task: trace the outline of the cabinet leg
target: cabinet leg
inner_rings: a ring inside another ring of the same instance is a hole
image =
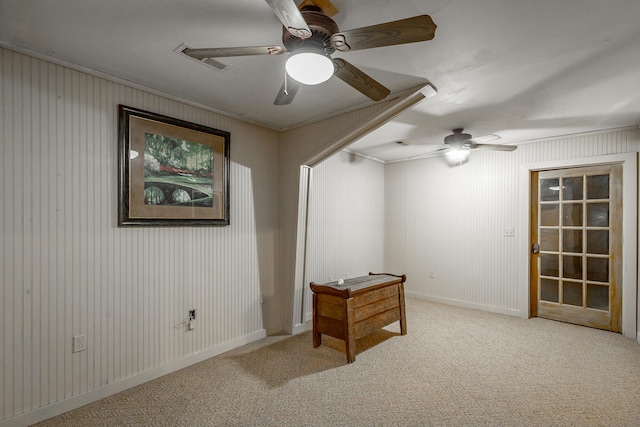
[[[347,358],[347,362],[350,363],[354,362],[356,357],[356,340],[352,337],[354,336],[349,336],[345,341]]]
[[[400,317],[400,323],[401,335],[406,335],[407,333],[406,312],[405,305],[404,284],[400,282],[398,290],[399,294]]]
[[[345,344],[347,356],[347,362],[350,363],[354,362],[356,357],[356,350],[355,327],[355,318],[353,304],[353,298],[350,298],[345,301],[346,307],[346,323],[345,327],[346,331],[346,335]]]
[[[317,295],[314,293],[312,297],[312,327],[313,347],[316,348],[321,345],[321,335],[318,331],[317,326],[317,306],[318,304]]]

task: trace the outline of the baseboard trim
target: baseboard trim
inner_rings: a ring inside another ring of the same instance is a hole
[[[303,333],[306,331],[306,324],[304,323],[299,323],[301,324],[297,324],[293,327],[292,334],[293,335],[295,335]]]
[[[491,306],[446,298],[427,296],[405,291],[406,296],[450,305],[496,313],[518,317],[529,317],[522,314],[520,310]]]
[[[190,355],[184,358],[128,378],[123,379],[87,392],[17,416],[0,421],[0,427],[26,427],[88,404],[171,373],[234,349],[266,337],[266,330],[263,329],[254,333],[201,352]]]

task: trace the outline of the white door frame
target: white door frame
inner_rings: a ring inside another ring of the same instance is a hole
[[[522,255],[518,259],[517,273],[518,277],[518,305],[522,317],[528,317],[530,312],[530,265],[529,261],[530,243],[530,180],[532,171],[589,166],[602,164],[621,163],[623,168],[623,181],[622,186],[623,204],[622,293],[622,334],[628,338],[640,340],[637,329],[640,321],[637,309],[639,305],[638,294],[638,283],[637,266],[639,261],[637,248],[638,234],[638,199],[637,195],[638,181],[638,152],[565,160],[541,162],[521,165],[518,184],[519,195],[516,230],[517,246]]]

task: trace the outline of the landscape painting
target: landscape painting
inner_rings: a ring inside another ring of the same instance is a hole
[[[120,173],[118,226],[184,226],[229,225],[229,155],[230,133],[201,125],[120,105],[119,110],[119,165]]]
[[[212,147],[204,144],[200,144],[151,133],[145,133],[144,168],[144,205],[190,206],[213,206],[213,176],[214,152]]]

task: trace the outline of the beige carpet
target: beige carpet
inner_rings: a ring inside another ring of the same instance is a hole
[[[618,334],[536,318],[528,320],[450,306],[409,298],[407,302],[408,335],[400,337],[397,323],[358,341],[357,357],[353,364],[346,364],[343,342],[324,336],[321,348],[313,349],[310,332],[294,337],[270,337],[38,424],[44,426],[542,426],[640,426],[640,345]]]

